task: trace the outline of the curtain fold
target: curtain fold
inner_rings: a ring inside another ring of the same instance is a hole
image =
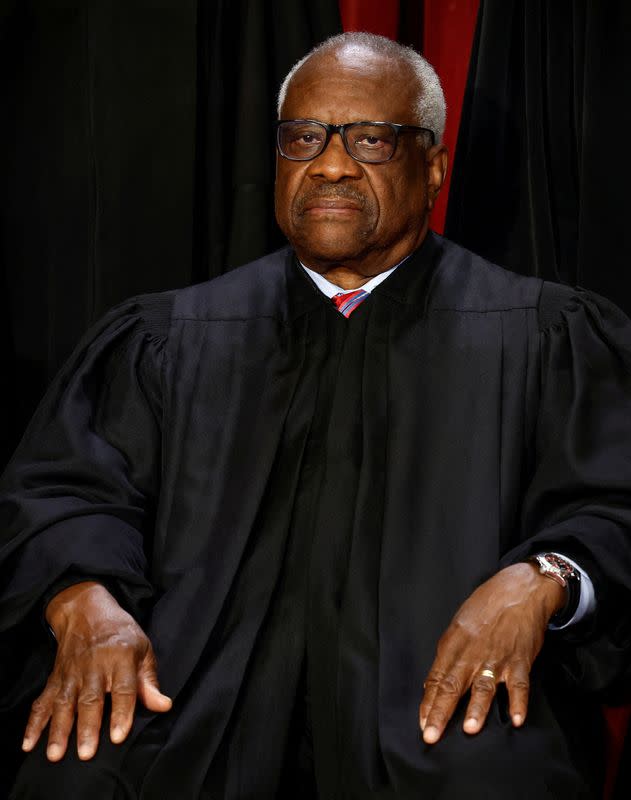
[[[318,41],[342,30],[337,0],[160,0],[158,4],[137,0],[2,0],[0,7],[0,103],[3,110],[0,140],[0,285],[3,289],[0,358],[5,384],[0,407],[5,422],[0,439],[0,463],[8,457],[47,384],[89,324],[107,308],[133,294],[182,286],[214,276],[273,249],[281,240],[273,218],[274,144],[272,126],[277,86],[289,67]]]
[[[0,255],[6,293],[3,302],[12,380],[5,385],[6,401],[12,408],[2,457],[8,454],[51,377],[94,317],[127,295],[190,282],[194,153],[195,75],[195,0],[163,0],[155,9],[140,0],[83,2],[68,0],[22,0],[3,15],[0,82],[3,123],[0,130]]]
[[[627,221],[629,205],[627,186],[631,178],[630,160],[619,156],[615,141],[630,126],[631,111],[626,99],[631,68],[631,6],[624,0],[598,3],[588,0],[560,0],[552,4],[541,0],[482,0],[464,103],[445,231],[450,238],[516,271],[583,286],[610,297],[631,313],[631,281],[627,268],[631,229]]]

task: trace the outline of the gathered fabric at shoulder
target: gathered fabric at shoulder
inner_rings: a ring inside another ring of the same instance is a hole
[[[631,369],[631,322],[625,313],[613,302],[602,296],[581,287],[572,287],[549,282],[543,282],[538,310],[540,330],[545,334],[556,328],[576,328],[585,322],[588,327],[605,342],[610,343],[627,369]]]
[[[108,575],[143,587],[146,594],[145,563],[141,537],[158,493],[161,414],[161,371],[173,295],[166,294],[134,298],[109,311],[84,337],[47,392],[0,481],[0,630],[7,629],[25,617],[44,591],[68,569],[92,575]]]

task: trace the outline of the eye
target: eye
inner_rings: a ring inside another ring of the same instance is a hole
[[[389,161],[393,154],[396,142],[396,133],[387,123],[357,123],[347,128],[347,140],[349,152],[360,161],[379,163]]]
[[[377,149],[387,146],[387,141],[379,136],[367,134],[356,137],[355,142],[356,146],[363,147],[361,148]]]
[[[293,145],[311,147],[318,145],[324,140],[324,132],[313,128],[306,128],[298,128],[291,131],[290,140]]]
[[[310,145],[321,142],[322,140],[322,136],[318,134],[311,132],[306,132],[299,135],[296,140],[305,144]]]

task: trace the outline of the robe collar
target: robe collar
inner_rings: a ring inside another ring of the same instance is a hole
[[[383,282],[373,289],[372,295],[386,296],[402,305],[420,305],[426,307],[433,274],[438,263],[442,249],[441,237],[429,230],[420,247],[401,263]],[[293,250],[287,250],[286,277],[289,300],[288,318],[291,321],[331,301],[318,289],[302,267]]]
[[[401,305],[421,305],[426,307],[429,297],[432,279],[439,262],[442,251],[442,242],[441,237],[429,230],[426,236],[418,249],[411,254],[384,282],[374,289],[373,294],[388,297]]]

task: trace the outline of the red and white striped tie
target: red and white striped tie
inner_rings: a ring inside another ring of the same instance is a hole
[[[341,314],[348,318],[359,305],[368,297],[369,293],[360,289],[352,292],[341,292],[332,297],[331,300]]]

